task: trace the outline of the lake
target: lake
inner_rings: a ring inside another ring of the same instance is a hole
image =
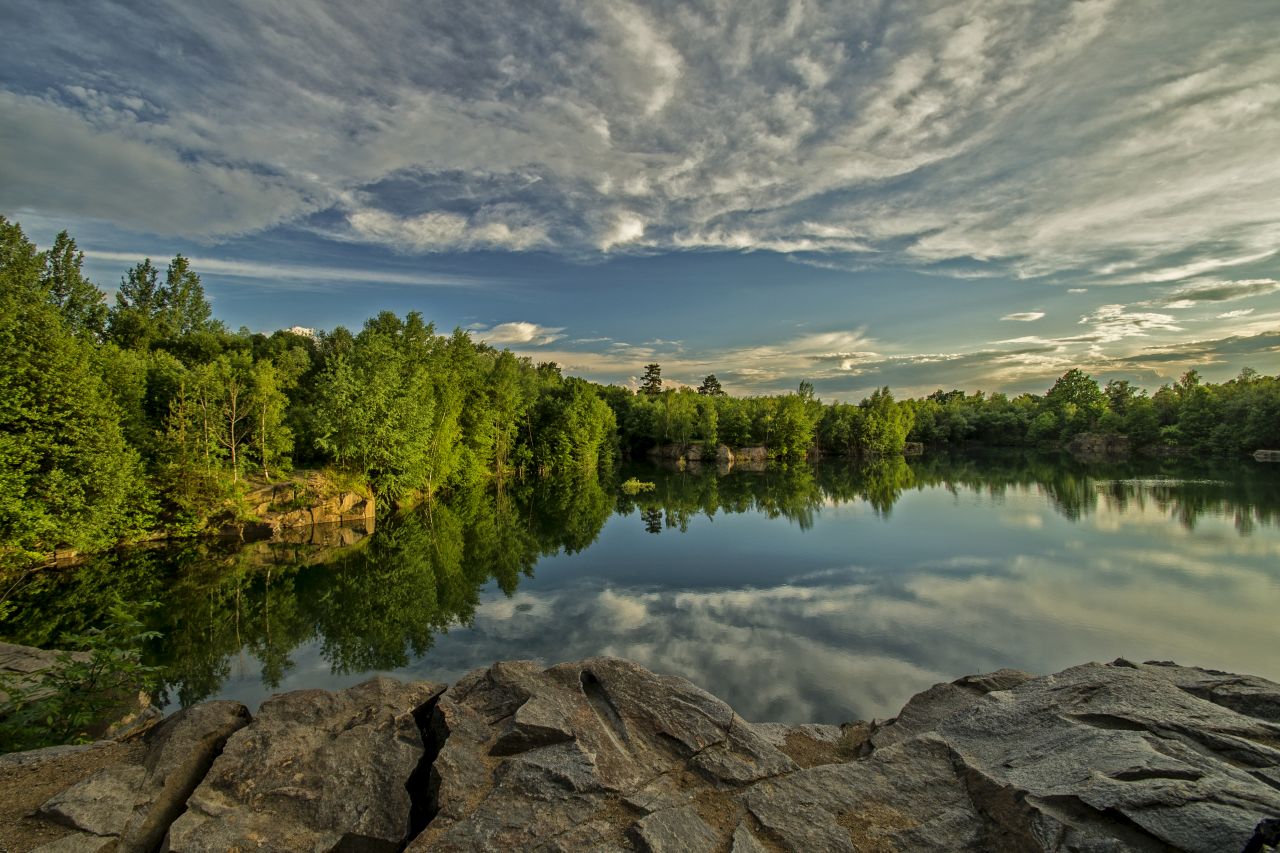
[[[1163,659],[1280,679],[1280,464],[1152,461],[1089,466],[1058,455],[1001,454],[729,471],[676,471],[634,464],[606,481],[528,483],[466,491],[398,518],[380,518],[371,536],[348,530],[344,546],[298,543],[200,544],[116,553],[46,579],[24,593],[0,635],[15,642],[53,646],[60,635],[103,622],[114,607],[133,613],[163,636],[146,644],[146,658],[165,673],[161,701],[171,707],[211,698],[235,698],[253,707],[274,691],[352,685],[375,672],[447,682],[500,658],[534,658],[549,663],[601,654],[625,656],[659,672],[683,675],[729,702],[748,720],[836,722],[893,715],[912,693],[965,674],[1012,667],[1042,674],[1088,660]],[[632,475],[655,489],[629,497],[617,484]]]

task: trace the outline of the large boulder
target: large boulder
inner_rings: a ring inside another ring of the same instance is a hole
[[[426,714],[445,686],[423,682],[406,684],[380,676],[343,691],[303,690],[277,696],[264,703],[250,724],[232,736],[169,830],[168,849],[175,853],[236,850],[283,851],[308,850],[397,851],[409,837],[413,807],[406,784],[418,769],[425,752],[418,719]]]
[[[185,808],[188,797],[203,778],[229,737],[249,722],[249,710],[237,702],[217,701],[204,703],[176,713],[152,730],[146,738],[147,746],[139,761],[124,761],[106,767],[49,799],[40,808],[40,813],[54,821],[97,838],[118,839],[120,851],[148,851],[158,849],[168,827]]]
[[[724,703],[683,679],[656,675],[635,664],[613,658],[593,658],[544,670],[532,662],[503,662],[464,677],[437,704],[437,727],[444,739],[430,780],[431,824],[410,846],[409,851],[529,849],[541,843],[549,850],[596,849],[717,849],[720,839],[735,829],[714,811],[728,803],[728,792],[800,767]]]

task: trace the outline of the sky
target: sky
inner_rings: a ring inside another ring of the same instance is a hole
[[[110,293],[133,262],[188,255],[220,317],[232,328],[357,327],[379,310],[420,311],[428,320],[601,382],[630,383],[655,361],[666,379],[693,384],[713,372],[731,394],[775,393],[811,380],[820,398],[855,400],[886,384],[899,396],[952,388],[1042,392],[1069,367],[1154,388],[1192,368],[1219,382],[1247,367],[1280,373],[1280,6],[1273,0],[877,0],[741,0],[501,2],[238,0],[201,4],[177,0],[0,0],[0,210],[44,247],[65,227],[84,249],[89,277]]]

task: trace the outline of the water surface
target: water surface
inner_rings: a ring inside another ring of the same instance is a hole
[[[963,674],[1012,667],[1043,673],[1088,660],[1161,659],[1280,678],[1280,528],[1280,466],[1246,462],[1199,465],[1149,462],[1090,467],[1057,457],[1013,455],[743,470],[673,472],[637,465],[615,480],[526,484],[463,493],[402,518],[380,519],[375,533],[343,547],[277,543],[137,551],[101,559],[30,592],[1,632],[14,641],[53,646],[59,634],[99,623],[114,603],[154,601],[142,618],[164,636],[147,647],[147,658],[165,669],[164,702],[175,706],[218,696],[255,704],[277,690],[352,685],[374,672],[447,681],[499,658],[533,658],[549,663],[601,654],[627,656],[657,671],[683,675],[728,701],[748,719],[835,722],[893,714],[912,693]],[[652,492],[627,497],[616,483],[631,474],[656,485]]]

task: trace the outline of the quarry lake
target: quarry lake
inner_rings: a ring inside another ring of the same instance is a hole
[[[163,669],[162,702],[171,708],[209,698],[235,698],[253,706],[275,691],[350,686],[375,672],[446,682],[497,659],[532,658],[551,663],[602,654],[628,657],[656,671],[686,676],[753,720],[835,722],[892,715],[910,695],[939,681],[1007,666],[1045,674],[1084,660],[1162,659],[1280,679],[1280,465],[1250,462],[1139,461],[1089,466],[1064,457],[1016,454],[722,471],[627,466],[616,479],[536,482],[467,491],[398,517],[379,518],[371,535],[353,529],[299,541],[135,549],[48,577],[19,600],[0,633],[12,641],[48,647],[124,608],[161,636],[146,642],[146,661]],[[631,496],[618,485],[630,476],[655,486]]]

